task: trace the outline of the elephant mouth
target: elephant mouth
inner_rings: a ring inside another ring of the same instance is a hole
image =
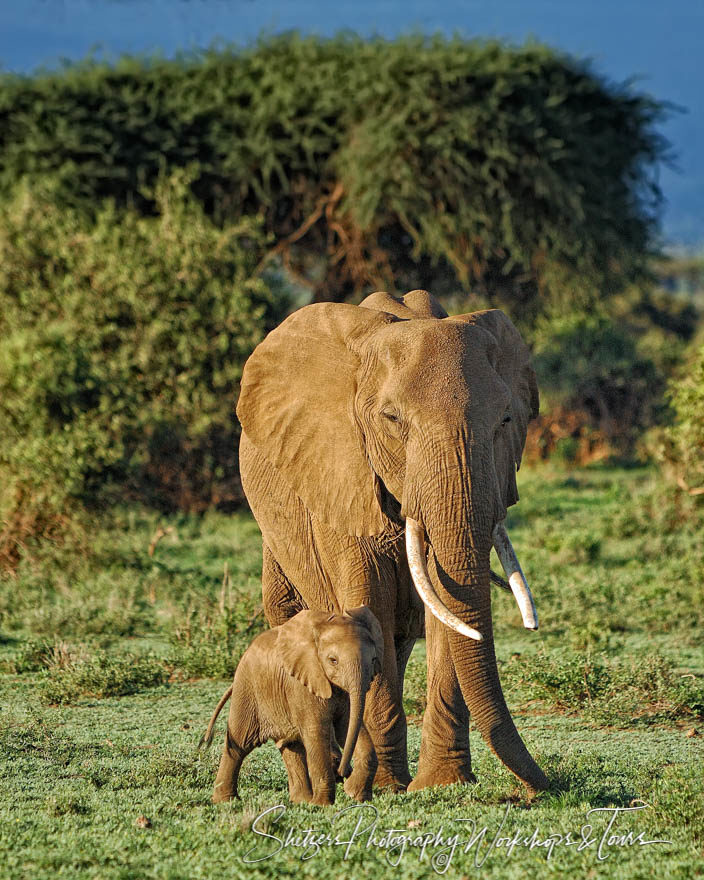
[[[480,642],[484,637],[479,631],[469,626],[448,609],[436,592],[427,570],[424,527],[417,521],[407,516],[405,531],[406,550],[410,573],[415,587],[424,604],[433,615],[444,624],[460,634]],[[491,572],[492,580],[500,586],[512,592],[520,610],[525,628],[536,631],[538,627],[538,615],[533,597],[503,522],[496,524],[492,532],[492,541],[507,578],[508,582]]]

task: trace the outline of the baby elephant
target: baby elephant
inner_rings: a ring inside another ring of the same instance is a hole
[[[378,764],[373,744],[363,722],[366,693],[375,674],[380,671],[383,661],[383,640],[380,625],[370,609],[361,606],[339,615],[309,610],[302,611],[283,624],[259,635],[245,651],[236,669],[233,685],[226,691],[215,710],[201,744],[211,743],[216,719],[227,700],[232,696],[225,741],[212,799],[216,803],[237,797],[237,781],[242,761],[255,748],[269,739],[275,740],[288,771],[290,801],[326,805],[334,803],[337,777],[347,777],[343,786],[347,794],[360,801],[371,800],[372,783]],[[339,756],[336,740],[345,746],[337,770],[335,764]],[[354,767],[350,775],[349,764],[354,752]]]

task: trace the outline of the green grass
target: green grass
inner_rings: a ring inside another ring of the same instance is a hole
[[[496,641],[506,696],[520,730],[552,782],[552,790],[531,801],[475,733],[471,738],[477,786],[452,786],[404,796],[376,795],[376,846],[358,836],[345,857],[345,846],[290,847],[257,863],[242,860],[272,853],[288,829],[349,837],[358,821],[364,827],[373,819],[369,807],[335,816],[351,803],[340,789],[335,808],[288,805],[285,770],[273,743],[254,752],[243,767],[240,802],[216,807],[209,802],[220,747],[201,753],[195,747],[243,649],[264,624],[259,605],[260,547],[258,529],[249,516],[161,517],[134,508],[98,521],[85,544],[43,549],[22,564],[16,578],[0,584],[0,877],[21,878],[380,877],[394,870],[409,878],[434,876],[430,859],[440,848],[383,849],[384,829],[395,828],[412,837],[439,832],[469,840],[471,828],[488,830],[479,850],[456,847],[445,876],[508,878],[552,874],[581,878],[695,877],[704,875],[704,656],[702,651],[704,544],[702,521],[653,493],[652,472],[598,467],[568,473],[544,469],[521,472],[521,504],[511,512],[511,533],[536,597],[542,625],[536,634],[523,629],[512,597],[495,593]],[[419,642],[410,661],[404,698],[410,721],[409,743],[412,762],[417,760],[425,688],[424,643]],[[586,811],[643,806],[648,808],[615,816],[612,834],[667,840],[671,843],[604,848],[599,862],[597,848],[611,813]],[[549,847],[489,847],[503,820],[500,836],[556,840],[549,859]],[[278,803],[287,809],[277,821],[259,820],[271,839],[251,831],[253,819]],[[564,844],[566,834],[579,841],[589,820],[595,843],[582,849]],[[158,527],[171,528],[148,554]]]

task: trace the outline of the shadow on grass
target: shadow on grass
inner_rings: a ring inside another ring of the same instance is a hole
[[[16,645],[20,643],[21,639],[11,636],[5,634],[0,631],[0,646]]]
[[[538,797],[540,802],[562,806],[583,804],[592,807],[628,807],[639,797],[642,791],[639,781],[629,773],[617,770],[612,762],[596,754],[588,754],[575,759],[565,759],[558,756],[543,761],[543,766],[550,783],[548,791]]]
[[[0,727],[0,750],[15,760],[27,757],[35,761],[33,773],[54,780],[83,779],[98,789],[105,787],[113,791],[139,789],[151,787],[165,789],[171,787],[196,789],[202,791],[204,803],[209,797],[215,770],[212,758],[181,749],[155,748],[141,744],[117,745],[106,739],[93,742],[81,742],[36,718],[27,723]]]

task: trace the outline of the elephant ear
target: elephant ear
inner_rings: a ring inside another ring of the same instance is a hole
[[[380,665],[383,666],[384,644],[382,629],[378,620],[369,607],[365,606],[361,606],[351,609],[347,609],[344,613],[365,627],[374,641]]]
[[[291,676],[297,679],[315,696],[328,700],[332,695],[331,685],[318,658],[316,638],[316,628],[327,620],[329,615],[322,612],[306,610],[300,612],[278,628],[277,649],[283,669]]]
[[[498,431],[495,443],[495,461],[505,506],[509,507],[519,501],[516,483],[516,472],[520,466],[529,421],[538,415],[539,397],[535,372],[531,363],[530,352],[515,326],[501,310],[492,309],[459,316],[449,319],[462,321],[480,327],[494,338],[496,345],[491,347],[489,357],[498,374],[508,387],[511,395],[510,411],[511,421]]]
[[[321,303],[307,306],[292,314],[257,347],[245,365],[237,411],[244,432],[260,453],[277,468],[285,481],[314,515],[340,533],[359,536],[378,534],[386,523],[377,496],[376,478],[368,461],[361,432],[354,417],[353,406],[360,360],[358,345],[377,329],[397,319],[392,315],[346,304]]]

